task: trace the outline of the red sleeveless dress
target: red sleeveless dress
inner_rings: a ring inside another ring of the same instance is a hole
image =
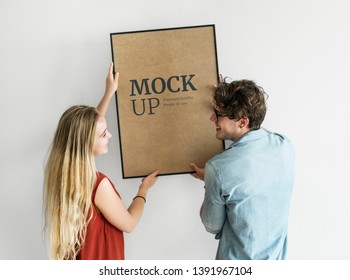
[[[124,249],[124,239],[123,232],[118,229],[108,222],[101,213],[97,210],[95,203],[95,197],[97,189],[102,179],[106,178],[109,180],[107,176],[99,172],[97,174],[97,181],[92,194],[92,208],[93,214],[92,219],[88,224],[86,236],[85,241],[77,258],[81,260],[125,260]],[[116,191],[112,182],[110,181],[116,193],[120,196],[118,192]]]

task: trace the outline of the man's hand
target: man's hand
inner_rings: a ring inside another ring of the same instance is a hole
[[[203,181],[204,181],[204,169],[199,167],[194,163],[190,163],[190,167],[196,172],[192,174],[190,174],[194,177]]]

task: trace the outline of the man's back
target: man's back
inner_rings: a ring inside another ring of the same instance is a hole
[[[260,129],[251,131],[233,143],[228,149],[209,160],[205,168],[206,195],[203,206],[202,219],[208,231],[214,233],[220,241],[216,259],[284,259],[286,251],[288,216],[294,177],[294,151],[292,145],[288,139],[281,135]]]

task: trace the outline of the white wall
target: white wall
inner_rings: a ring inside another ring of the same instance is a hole
[[[294,142],[297,154],[296,178],[290,218],[289,259],[349,259],[350,214],[349,149],[350,137],[348,119],[349,106],[350,24],[347,0],[264,0],[218,0],[214,1],[192,0],[163,1],[159,0],[140,1],[102,1],[0,0],[0,73],[1,117],[0,156],[0,259],[47,259],[42,234],[42,188],[44,159],[60,116],[67,107],[74,104],[96,105],[103,91],[105,78],[111,58],[109,33],[116,32],[208,24],[216,24],[219,69],[221,74],[237,79],[245,78],[254,80],[269,93],[268,112],[264,127],[287,134]],[[161,176],[150,194],[143,218],[136,230],[126,236],[126,258],[131,259],[214,259],[217,244],[213,237],[205,231],[199,219],[198,212],[203,196],[203,184],[189,175]],[[137,189],[139,179],[122,180],[115,106],[112,101],[107,117],[112,136],[109,154],[98,159],[98,167],[114,181],[125,203],[129,204]]]

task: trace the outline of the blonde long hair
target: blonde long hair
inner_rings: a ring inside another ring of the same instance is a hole
[[[45,227],[49,243],[49,254],[51,259],[76,259],[85,238],[87,226],[91,218],[92,212],[90,211],[92,190],[96,182],[96,170],[94,158],[92,151],[95,137],[96,124],[99,116],[97,109],[93,107],[83,106],[73,106],[65,111],[60,119],[50,150],[45,170],[44,183],[44,195]]]

